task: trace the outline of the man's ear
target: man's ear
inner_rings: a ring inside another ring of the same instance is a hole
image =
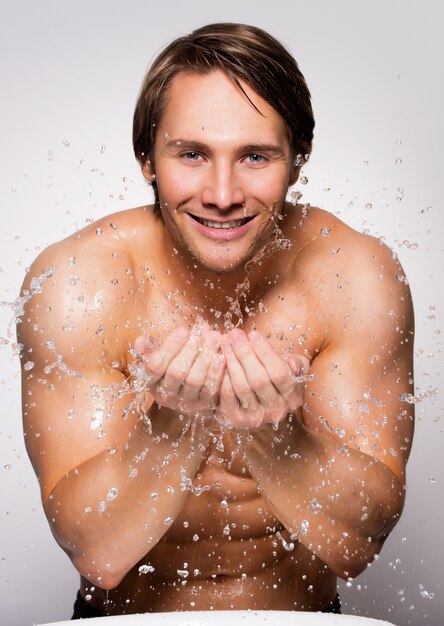
[[[301,168],[300,166],[293,166],[291,172],[290,171],[289,187],[293,186],[297,181],[299,177]]]
[[[150,184],[152,184],[155,180],[155,174],[154,169],[151,163],[150,159],[146,159],[144,163],[142,164],[141,168],[142,174],[146,181]]]

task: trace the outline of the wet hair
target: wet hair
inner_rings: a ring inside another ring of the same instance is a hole
[[[176,75],[183,73],[193,73],[204,75],[216,70],[225,71],[255,108],[260,112],[244,91],[239,80],[243,81],[272,106],[283,119],[287,128],[293,157],[298,165],[302,165],[311,151],[313,137],[314,121],[309,92],[306,82],[294,58],[279,41],[263,30],[255,26],[233,23],[216,23],[201,27],[190,34],[176,39],[161,52],[150,66],[145,76],[136,105],[133,121],[133,145],[136,158],[143,165],[152,155],[158,127],[166,102],[168,88]]]

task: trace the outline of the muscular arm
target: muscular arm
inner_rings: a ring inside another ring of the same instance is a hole
[[[152,433],[141,415],[148,407],[140,407],[128,385],[124,371],[128,340],[121,332],[109,332],[117,326],[123,327],[119,306],[125,307],[131,285],[120,278],[120,285],[113,281],[115,276],[125,277],[126,261],[110,249],[96,253],[63,243],[44,254],[30,270],[29,277],[39,276],[49,265],[56,267],[53,275],[27,303],[20,327],[20,341],[24,344],[22,362],[32,359],[34,366],[31,370],[23,369],[23,404],[24,426],[27,449],[39,479],[45,511],[55,537],[81,574],[101,587],[112,588],[159,541],[181,509],[187,493],[180,488],[184,477],[193,477],[201,461],[208,434],[198,421],[186,429],[186,419],[167,409],[149,408]],[[77,257],[75,269],[71,269],[69,259]],[[28,279],[23,288],[29,291],[31,285]],[[140,329],[133,328],[132,337],[140,333]]]
[[[330,328],[322,349],[311,365],[312,380],[306,384],[304,406],[293,417],[280,423],[278,431],[266,425],[244,435],[250,471],[259,484],[262,494],[283,524],[306,546],[326,563],[338,575],[344,578],[356,576],[378,552],[400,515],[404,500],[405,466],[410,448],[413,429],[413,417],[410,405],[402,401],[402,395],[411,392],[412,378],[413,318],[409,290],[400,278],[402,271],[387,249],[371,241],[363,250],[371,261],[361,260],[353,268],[354,274],[343,268],[325,281],[325,286],[333,284],[335,292],[321,289],[315,310],[323,310]],[[339,285],[345,291],[337,295]]]

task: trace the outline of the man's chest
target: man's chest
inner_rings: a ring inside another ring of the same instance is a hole
[[[180,325],[189,329],[199,320],[206,322],[210,327],[223,333],[235,327],[241,328],[247,333],[252,330],[260,331],[270,342],[278,353],[306,354],[311,360],[319,351],[327,331],[326,321],[316,305],[302,289],[297,286],[286,288],[278,284],[263,292],[260,297],[251,297],[246,289],[217,299],[211,292],[211,287],[207,287],[208,293],[191,285],[180,287],[169,281],[142,294],[132,312],[137,321],[137,333],[152,337],[155,343],[160,344],[165,336]]]

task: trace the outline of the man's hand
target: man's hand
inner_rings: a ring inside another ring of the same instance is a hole
[[[223,336],[222,348],[226,361],[226,369],[220,389],[219,402],[216,408],[216,418],[221,424],[239,427],[257,427],[267,423],[275,424],[285,419],[289,412],[294,411],[301,407],[303,402],[303,383],[298,379],[309,371],[309,361],[305,357],[292,355],[285,359],[279,355],[261,333],[253,331],[246,335],[241,329],[235,329]]]
[[[225,368],[225,357],[220,351],[222,337],[220,333],[210,329],[207,323],[197,322],[190,332],[181,326],[177,328],[164,338],[161,344],[153,349],[148,340],[143,335],[136,338],[134,346],[149,378],[148,389],[157,403],[161,406],[187,413],[198,412],[204,415],[212,415],[212,410],[216,404]]]

